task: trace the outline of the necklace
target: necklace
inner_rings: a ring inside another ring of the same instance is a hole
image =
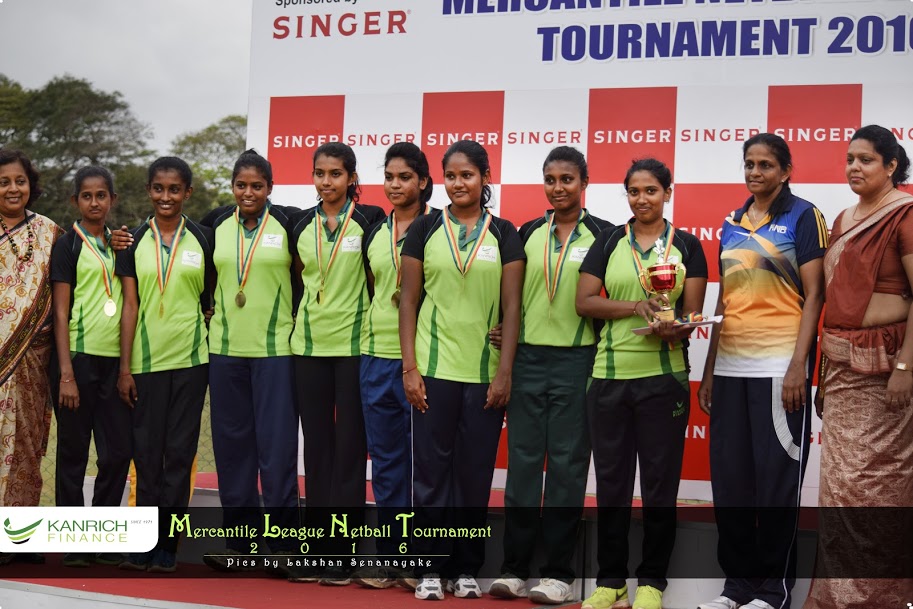
[[[757,227],[759,223],[763,221],[766,216],[768,215],[768,211],[764,211],[763,214],[758,217],[754,214],[755,207],[753,203],[752,206],[748,208],[747,214],[752,225]]]
[[[872,214],[873,213],[882,206],[882,204],[889,195],[893,193],[897,189],[892,187],[888,192],[883,195],[879,201],[866,213],[861,218],[857,218],[857,213],[859,210],[860,203],[857,202],[856,207],[852,215],[852,219],[857,222]]]
[[[20,255],[20,250],[1,215],[0,217],[0,227],[7,236],[12,251],[18,262],[23,263],[30,261],[33,255],[33,244],[35,235],[32,230],[31,224],[26,219],[27,245],[25,256]]]

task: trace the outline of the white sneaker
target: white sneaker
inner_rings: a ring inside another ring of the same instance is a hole
[[[475,578],[468,575],[462,575],[454,580],[448,580],[447,585],[447,591],[452,592],[455,597],[473,599],[481,598],[482,592]]]
[[[534,602],[548,604],[560,604],[575,600],[571,585],[560,580],[549,578],[542,578],[537,586],[533,587],[529,593],[529,599]]]
[[[742,607],[746,609],[774,609],[774,607],[766,602],[759,599],[755,599],[750,602]]]
[[[507,573],[506,575],[494,581],[491,586],[488,592],[492,596],[509,599],[514,598],[524,598],[528,596],[526,582]]]
[[[724,596],[721,596],[713,600],[699,605],[697,609],[739,609],[741,605],[729,598]]]
[[[415,589],[415,598],[422,600],[444,600],[444,593],[440,578],[437,573],[429,573],[422,577]]]

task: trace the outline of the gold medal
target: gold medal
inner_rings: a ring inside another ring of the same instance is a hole
[[[73,228],[77,234],[83,241],[86,247],[91,252],[101,265],[103,272],[102,279],[107,299],[102,308],[104,314],[108,317],[114,317],[117,312],[117,306],[113,298],[112,284],[113,280],[112,276],[113,272],[114,258],[113,249],[109,258],[111,267],[102,257],[103,253],[107,258],[106,248],[103,246],[99,247],[98,242],[77,222],[73,223]],[[110,242],[110,232],[105,226],[105,242]]]
[[[324,241],[323,230],[323,222],[319,214],[314,218],[315,234],[315,251],[316,263],[320,286],[316,297],[316,301],[319,305],[323,299],[323,294],[328,276],[332,266],[340,249],[340,245],[346,237],[346,230],[353,217],[355,204],[352,200],[347,200],[346,204],[343,210],[344,214],[344,218],[337,227],[337,235],[332,245],[329,257],[324,268],[323,257],[323,245]]]
[[[475,242],[471,247],[468,253],[465,261],[462,259],[456,234],[448,218],[450,215],[449,208],[441,214],[442,223],[445,228],[445,235],[452,254],[454,264],[464,279],[472,266],[492,221],[492,215],[486,211],[483,211],[481,219],[481,228]]]
[[[553,237],[553,226],[555,221],[555,213],[550,214],[546,213],[547,221],[547,227],[545,247],[543,264],[545,283],[550,306],[554,299],[563,273],[563,268],[566,261],[570,242],[575,232],[576,228],[570,231],[562,244],[562,248],[555,266],[551,264],[553,249],[552,241]],[[585,210],[581,209],[577,223],[579,225],[585,214]],[[551,314],[551,307],[549,310],[549,319]],[[557,237],[555,234],[554,238],[557,242]]]
[[[187,219],[182,214],[180,222],[173,235],[171,247],[167,254],[168,258],[167,264],[164,260],[165,252],[163,245],[163,240],[161,232],[154,217],[148,222],[156,244],[157,254],[156,258],[157,272],[157,279],[160,295],[162,300],[159,309],[159,317],[164,318],[164,294],[171,275],[176,260],[178,256],[178,248],[184,232]]]
[[[265,231],[270,215],[270,208],[269,204],[264,210],[249,248],[245,254],[244,248],[243,223],[240,216],[240,209],[236,207],[234,213],[234,219],[238,223],[237,244],[237,274],[239,290],[235,298],[235,303],[239,308],[243,308],[246,304],[246,297],[243,290],[248,280],[254,257],[254,253],[258,246]]]
[[[395,290],[391,298],[391,303],[394,308],[399,308],[401,299],[401,292],[402,270],[401,257],[397,247],[399,240],[398,226],[395,217],[395,209],[388,218],[388,223],[391,236],[391,245],[390,249],[393,266],[396,272],[395,285]],[[432,208],[426,204],[423,214],[428,215]]]

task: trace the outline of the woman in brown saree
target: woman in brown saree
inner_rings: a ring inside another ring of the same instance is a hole
[[[911,289],[913,282],[913,197],[897,189],[909,176],[910,160],[889,130],[872,124],[856,131],[848,147],[846,173],[850,187],[859,197],[859,203],[841,212],[834,224],[831,241],[825,257],[826,305],[822,343],[822,364],[816,406],[823,421],[819,514],[819,536],[816,577],[804,609],[904,607],[913,599],[913,578],[913,570],[909,512],[913,505],[913,333]]]
[[[49,279],[51,248],[61,229],[47,218],[26,209],[40,194],[37,172],[24,154],[16,150],[0,149],[0,506],[38,506],[42,485],[40,464],[46,448],[51,415],[51,404],[47,371],[53,340],[51,328],[51,291]]]

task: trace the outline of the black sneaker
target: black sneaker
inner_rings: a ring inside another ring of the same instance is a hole
[[[103,565],[116,566],[124,562],[125,556],[121,553],[114,553],[108,552],[106,553],[98,553],[94,555],[94,561],[96,564]]]
[[[176,553],[164,549],[160,549],[156,551],[148,568],[149,573],[172,573],[176,571]]]
[[[245,556],[250,557],[250,555],[244,555],[238,550],[228,548],[221,550],[219,554],[207,554],[203,556],[203,563],[215,570],[224,572],[247,571],[252,569],[252,567],[229,566],[229,559]]]
[[[319,580],[319,584],[329,586],[348,586],[352,581],[350,572],[340,568],[328,568]]]
[[[13,558],[14,562],[26,564],[45,564],[46,560],[44,555],[40,553],[30,552],[24,553],[16,553]]]
[[[123,570],[138,571],[146,571],[151,563],[153,553],[152,551],[144,553],[132,553],[127,555],[123,562],[118,565],[118,568]]]
[[[276,561],[276,567],[268,561],[264,563],[264,570],[269,576],[287,580],[292,574],[292,569],[288,564],[288,558],[294,556],[293,552],[279,551],[272,556],[272,560]]]
[[[316,567],[294,566],[289,568],[289,572],[288,581],[294,583],[317,583],[324,573],[324,571]]]
[[[91,555],[82,553],[68,553],[63,556],[62,565],[66,567],[70,567],[85,568],[90,566],[90,559]]]

